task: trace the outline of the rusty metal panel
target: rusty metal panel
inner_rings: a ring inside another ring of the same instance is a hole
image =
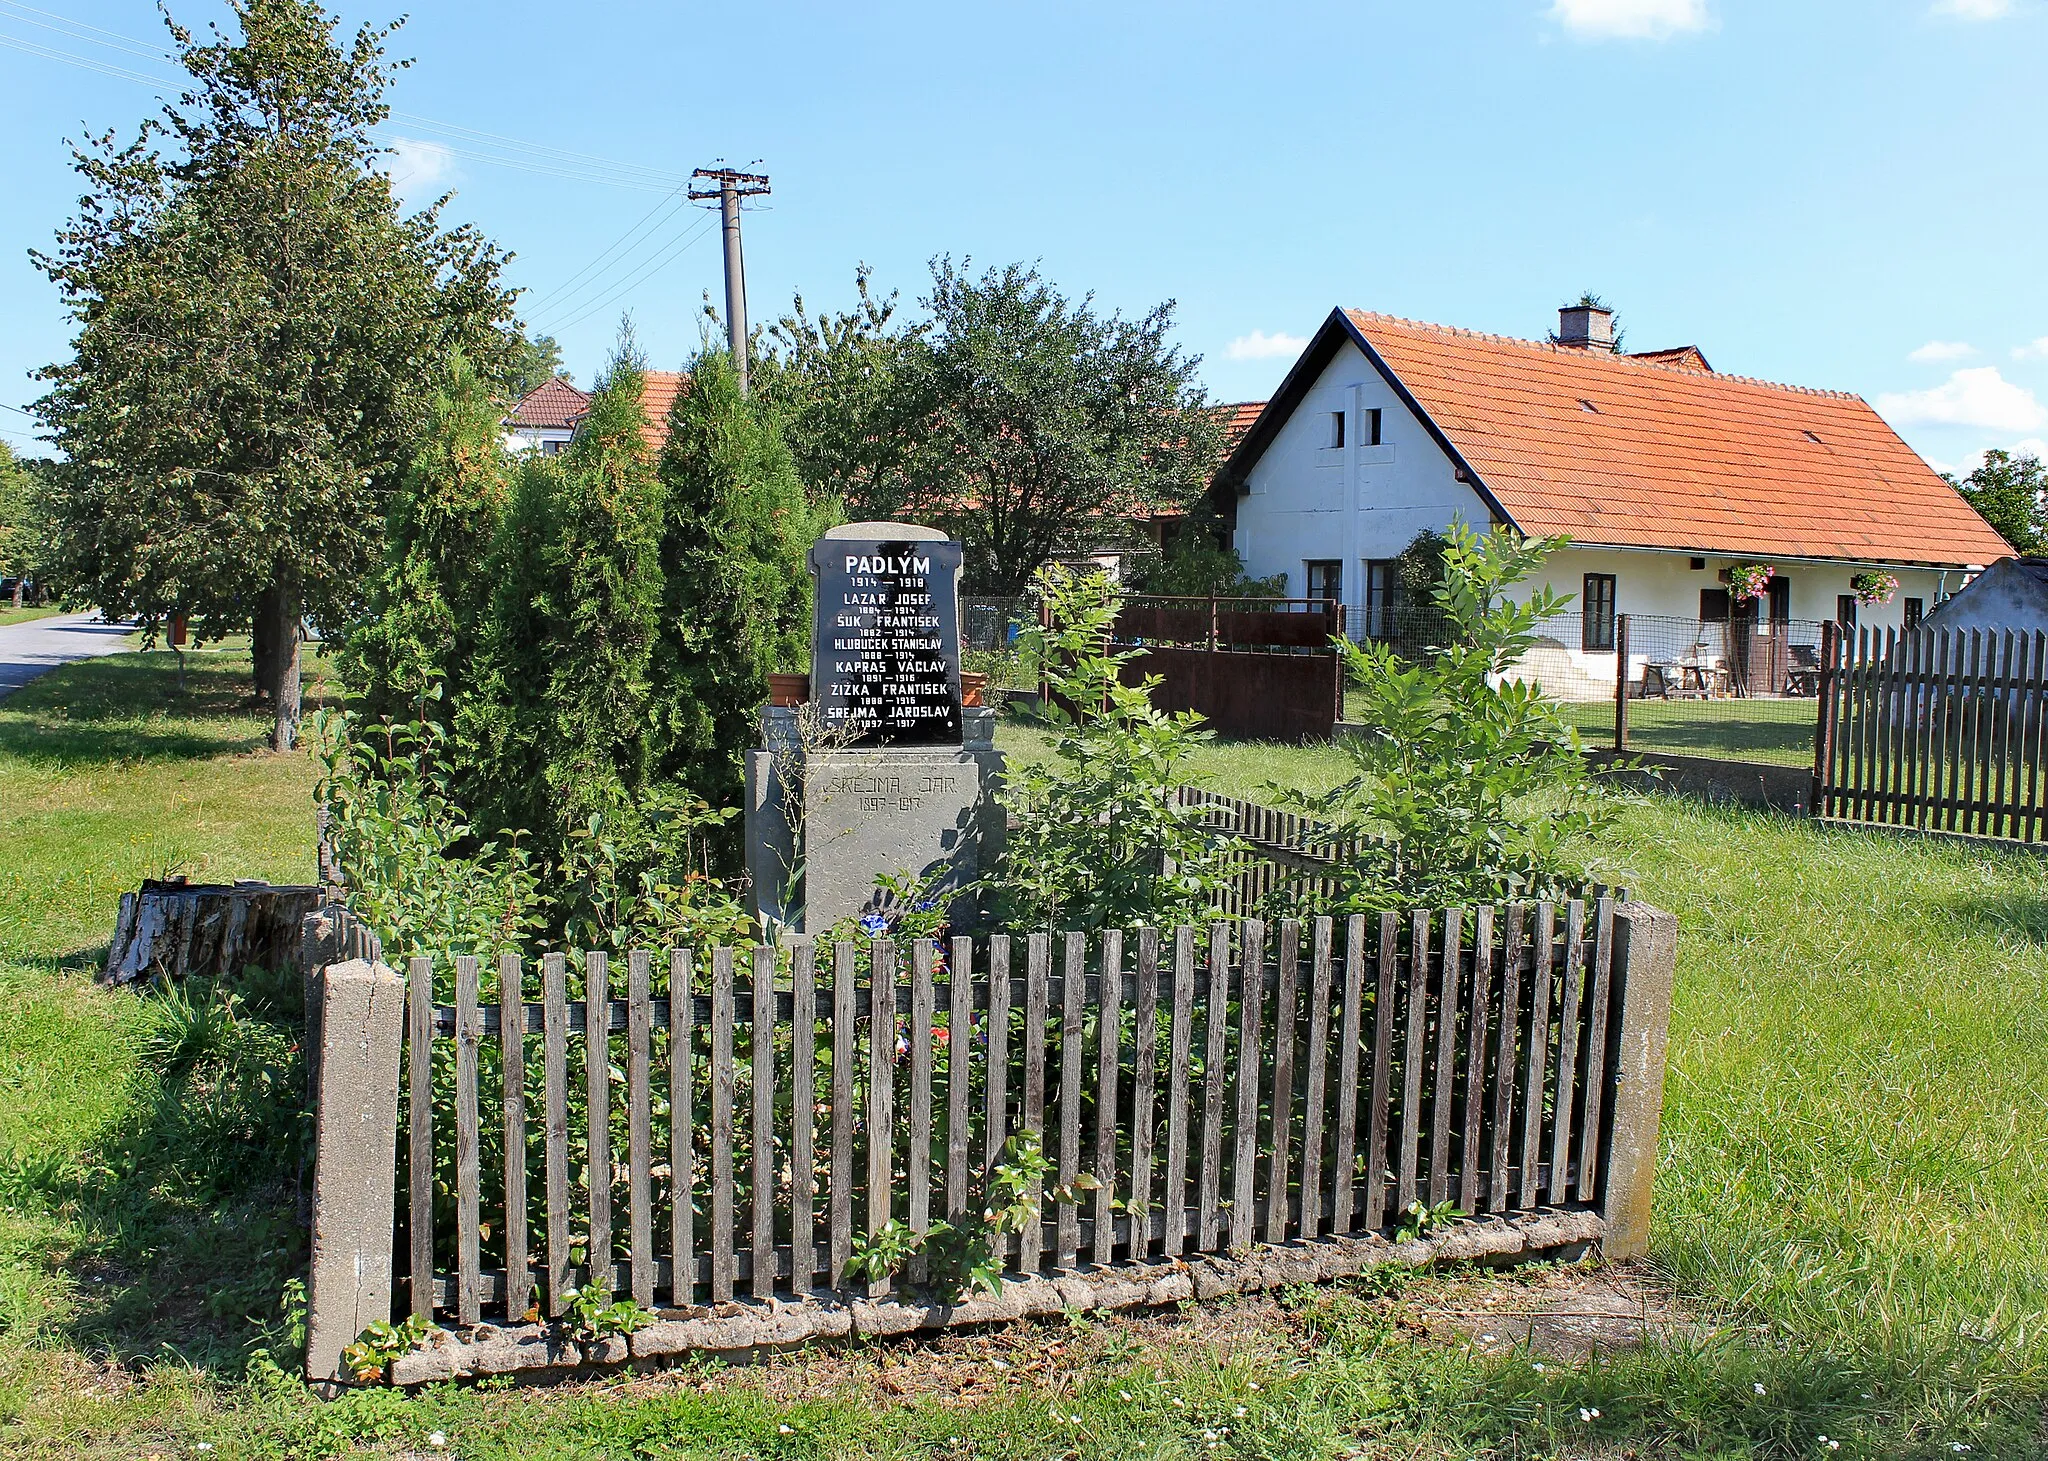
[[[1342,661],[1333,654],[1321,655],[1217,651],[1190,648],[1150,647],[1124,667],[1123,682],[1134,685],[1153,675],[1161,679],[1153,694],[1154,704],[1164,711],[1193,710],[1203,715],[1221,736],[1296,742],[1331,736],[1337,716]]]

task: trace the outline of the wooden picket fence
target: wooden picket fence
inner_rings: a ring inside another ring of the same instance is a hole
[[[1101,1183],[1006,1241],[1005,1268],[1016,1275],[1391,1229],[1416,1202],[1486,1215],[1601,1204],[1611,1144],[1643,1139],[1613,1127],[1624,1045],[1661,1056],[1666,1003],[1623,1017],[1633,925],[1669,916],[1608,900],[1552,904],[1080,934],[689,950],[542,957],[537,975],[518,958],[408,961],[400,1250],[413,1314],[465,1325],[559,1315],[571,1290],[590,1283],[654,1309],[842,1290],[859,1240],[896,1218],[915,1231],[969,1214],[1010,1136],[1040,1132],[1059,1184],[1091,1172]],[[1662,969],[1636,981],[1669,994],[1669,942]]]
[[[1820,705],[1811,805],[1816,815],[1844,822],[1887,825],[2037,843],[2048,833],[2048,634],[1930,629],[1845,632],[1830,623],[1823,631]]]

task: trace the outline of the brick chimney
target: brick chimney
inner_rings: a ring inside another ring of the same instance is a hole
[[[1556,342],[1560,346],[1574,349],[1612,353],[1615,348],[1613,333],[1613,312],[1605,308],[1588,305],[1572,305],[1559,310],[1559,327]]]

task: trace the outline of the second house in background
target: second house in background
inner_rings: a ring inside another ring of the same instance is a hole
[[[1582,306],[1561,311],[1559,332],[1548,342],[1511,339],[1358,311],[1334,310],[1230,456],[1215,493],[1250,575],[1286,574],[1288,595],[1339,599],[1355,636],[1392,637],[1403,608],[1394,560],[1417,535],[1462,520],[1477,530],[1504,523],[1532,536],[1567,535],[1573,544],[1547,562],[1547,582],[1576,599],[1543,678],[1559,693],[1613,686],[1615,615],[1655,616],[1664,634],[1696,641],[1671,647],[1745,671],[1755,626],[1779,625],[1743,692],[1779,693],[1788,654],[1826,620],[1895,629],[1909,624],[2010,548],[1860,397],[1717,374],[1692,346],[1635,356],[1616,353],[1608,311]]]

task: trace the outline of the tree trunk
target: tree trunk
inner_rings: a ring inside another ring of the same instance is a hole
[[[23,607],[25,584],[25,579],[18,575],[15,580],[12,592],[12,608],[17,610]]]
[[[273,749],[279,752],[290,751],[295,744],[301,708],[300,663],[300,614],[297,596],[285,582],[277,582],[264,591],[260,621],[267,624],[269,688],[276,717],[273,735]]]
[[[259,593],[251,627],[252,682],[257,703],[261,704],[270,696],[275,674],[275,589],[267,588]]]

